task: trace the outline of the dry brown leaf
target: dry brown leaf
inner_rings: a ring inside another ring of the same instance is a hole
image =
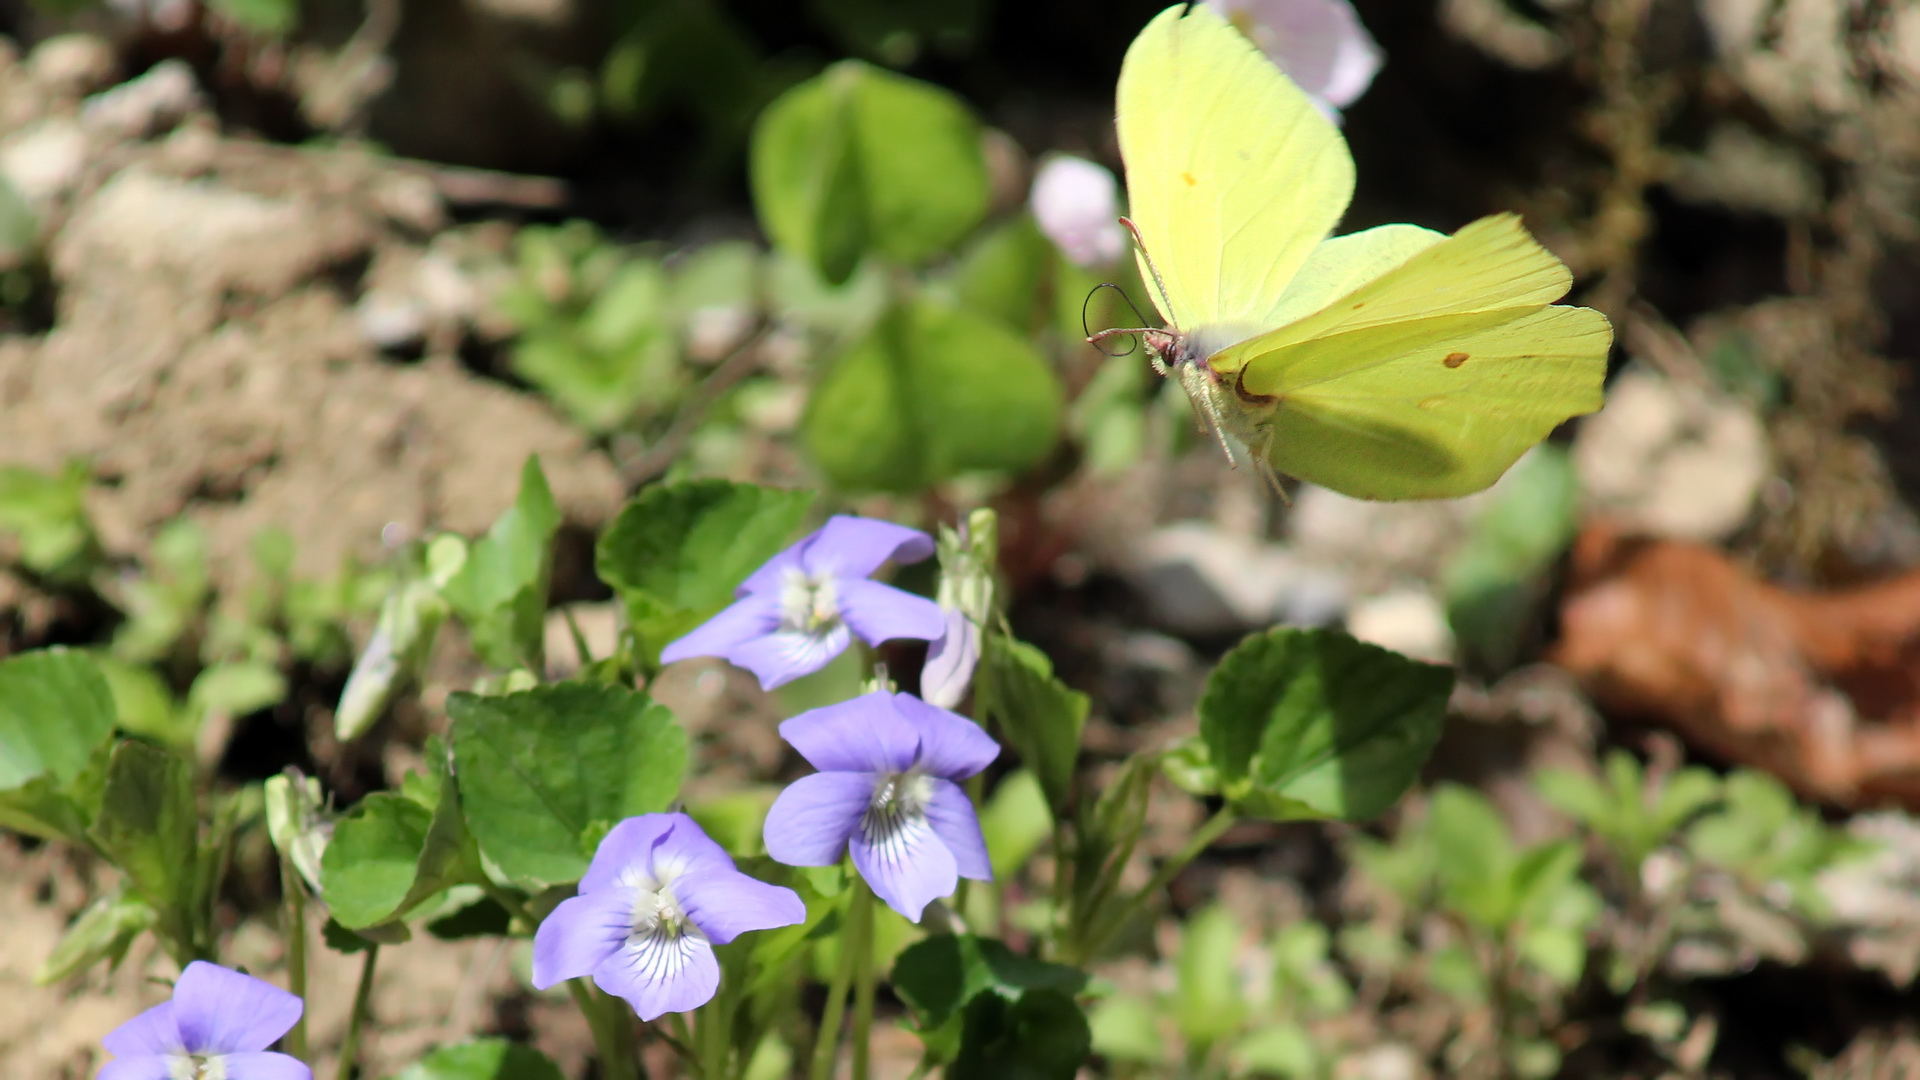
[[[1769,585],[1709,546],[1634,538],[1607,524],[1591,525],[1576,542],[1555,662],[1573,672],[1603,709],[1668,726],[1715,756],[1769,770],[1805,793],[1849,806],[1890,800],[1920,807],[1920,571],[1856,589],[1823,593],[1798,592]]]

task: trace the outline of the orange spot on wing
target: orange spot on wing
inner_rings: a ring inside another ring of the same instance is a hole
[[[1198,181],[1190,172],[1182,172],[1182,178],[1188,186],[1197,186]]]
[[[1446,356],[1443,360],[1443,364],[1450,369],[1455,369],[1461,366],[1469,359],[1469,354],[1462,352],[1454,352]]]

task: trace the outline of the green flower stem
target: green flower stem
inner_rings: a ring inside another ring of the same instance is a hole
[[[631,1022],[626,1015],[624,1001],[595,991],[583,977],[566,981],[568,990],[589,1024],[601,1062],[602,1080],[647,1080],[647,1071],[639,1056]],[[489,880],[483,880],[478,882],[485,893],[508,911],[517,921],[530,928],[538,925],[525,903],[513,893]]]
[[[631,1025],[621,1011],[623,1001],[597,992],[589,986],[585,978],[567,980],[569,992],[588,1021],[600,1059],[601,1075],[605,1080],[645,1080],[645,1069],[639,1058],[632,1038]]]
[[[1085,966],[1113,936],[1119,933],[1195,859],[1239,819],[1230,806],[1224,806],[1194,833],[1185,847],[1172,858],[1164,862],[1149,883],[1125,902],[1113,916],[1099,922],[1077,942],[1077,948],[1071,951],[1068,962],[1075,966]],[[1088,917],[1097,918],[1097,912],[1087,912]]]
[[[289,991],[304,1001],[307,996],[305,885],[289,859],[281,858],[282,887],[284,896],[283,931],[287,950]],[[305,1009],[284,1039],[285,1052],[304,1062],[309,1054]]]
[[[863,879],[856,874],[850,875],[850,895],[838,962],[830,984],[827,1000],[816,1037],[809,1073],[810,1080],[831,1080],[841,1024],[844,1015],[848,993],[858,958],[857,927],[864,918],[871,934],[871,906],[872,896]]]
[[[706,1080],[724,1080],[731,1075],[730,1036],[736,1004],[734,981],[724,971],[716,998],[698,1010],[695,1035],[697,1039],[699,1073]]]
[[[370,944],[365,953],[350,1015],[348,1028],[341,1050],[336,1076],[337,1080],[351,1080],[357,1063],[362,1031],[365,1021],[380,948],[379,944]]]
[[[874,962],[875,943],[874,938],[875,916],[874,895],[865,880],[856,876],[853,883],[854,893],[851,902],[850,924],[856,956],[854,963],[854,1007],[852,1061],[852,1080],[868,1080],[870,1074],[872,1030],[877,977]]]

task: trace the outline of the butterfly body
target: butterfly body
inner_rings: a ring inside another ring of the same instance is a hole
[[[1231,24],[1199,5],[1166,10],[1146,27],[1127,53],[1118,88],[1118,126],[1138,258],[1167,328],[1142,332],[1156,371],[1178,380],[1235,465],[1245,458],[1270,477],[1274,469],[1366,499],[1448,498],[1485,488],[1562,420],[1598,408],[1612,329],[1597,311],[1551,304],[1571,287],[1571,274],[1510,215],[1482,218],[1450,236],[1411,225],[1390,225],[1330,237],[1353,192],[1353,164],[1338,129]]]

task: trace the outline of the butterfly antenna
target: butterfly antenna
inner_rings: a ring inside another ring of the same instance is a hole
[[[1130,233],[1142,260],[1146,265],[1161,302],[1161,310],[1171,313],[1172,307],[1164,282],[1145,244],[1137,225],[1127,217],[1119,217],[1119,221]]]
[[[1147,320],[1125,291],[1117,285],[1109,282],[1096,285],[1083,301],[1083,329],[1085,340],[1103,354],[1111,358],[1123,357],[1131,354],[1138,345],[1137,340],[1120,352],[1109,352],[1099,347],[1099,343],[1111,337],[1123,335],[1138,335],[1153,329],[1144,325],[1124,328],[1110,328],[1097,333],[1090,330],[1089,308],[1094,295],[1102,289],[1112,289],[1123,299],[1136,316],[1137,322],[1144,324]]]

